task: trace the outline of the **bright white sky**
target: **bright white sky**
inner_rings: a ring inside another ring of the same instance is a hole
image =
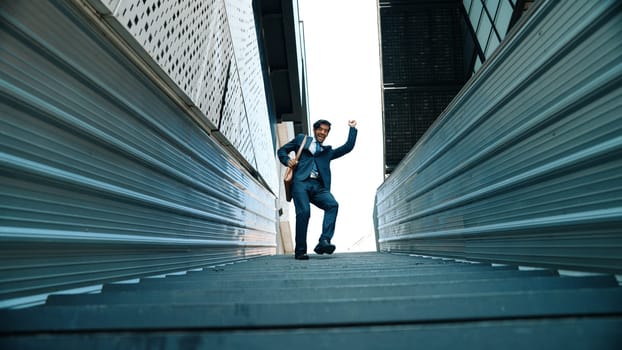
[[[333,240],[338,252],[376,250],[372,218],[375,193],[383,180],[383,150],[379,50],[376,0],[298,0],[300,18],[304,23],[311,123],[319,119],[328,119],[332,124],[332,129],[325,143],[334,147],[342,145],[346,141],[348,129],[347,121],[354,118],[358,123],[358,138],[354,151],[331,163],[332,177],[332,193],[340,204],[335,233]],[[307,239],[311,252],[321,232],[322,211],[313,206]],[[295,228],[292,217],[292,230]]]

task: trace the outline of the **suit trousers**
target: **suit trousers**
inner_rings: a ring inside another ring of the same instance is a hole
[[[295,238],[296,244],[295,251],[297,254],[306,253],[307,249],[307,232],[310,215],[310,204],[313,204],[324,211],[324,215],[321,235],[319,239],[330,241],[334,235],[336,218],[338,211],[338,203],[330,192],[324,186],[320,179],[313,179],[309,178],[301,182],[294,182],[292,188],[292,195],[295,207],[296,215],[296,221]]]

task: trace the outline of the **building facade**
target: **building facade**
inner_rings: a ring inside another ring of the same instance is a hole
[[[427,1],[379,0],[379,16],[382,68],[382,83],[385,175],[389,175],[434,122],[469,79],[493,53],[513,25],[529,5],[523,1],[511,0]]]

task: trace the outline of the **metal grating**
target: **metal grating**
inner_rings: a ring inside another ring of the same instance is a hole
[[[381,250],[403,251],[546,266],[561,266],[574,269],[622,271],[622,237],[620,230],[622,219],[622,138],[622,14],[620,2],[567,2],[543,1],[508,42],[504,44],[453,102],[377,192],[377,228]]]

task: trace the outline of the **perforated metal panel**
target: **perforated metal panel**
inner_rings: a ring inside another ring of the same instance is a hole
[[[254,18],[251,0],[168,1],[156,0],[125,0],[117,2],[111,1],[105,4],[122,26],[139,42],[152,58],[203,113],[211,123],[215,131],[221,133],[231,145],[258,171],[274,193],[278,192],[279,183],[270,127],[258,49]]]
[[[238,143],[233,143],[253,152],[256,167],[259,172],[272,187],[277,190],[280,182],[279,172],[273,170],[281,167],[276,162],[273,150],[272,135],[266,101],[263,77],[257,41],[257,35],[253,13],[252,0],[226,0],[225,4],[236,59],[236,63],[243,99],[244,112],[246,117],[236,136],[232,133],[226,133],[227,137],[238,138]]]
[[[229,64],[232,58],[232,47],[230,36],[226,35],[226,15],[222,1],[160,1],[156,0],[140,1],[125,1],[108,3],[113,14],[124,27],[138,42],[144,49],[163,69],[173,81],[197,103],[208,118],[214,125],[218,125],[220,109]]]
[[[495,55],[457,96],[445,112],[407,156],[377,192],[377,228],[381,250],[403,251],[576,269],[622,271],[622,6],[620,1],[576,2],[542,1],[520,29]]]
[[[223,110],[220,123],[219,130],[231,143],[252,165],[256,167],[256,163],[251,141],[251,135],[248,124],[247,116],[245,111],[244,100],[241,83],[237,71],[236,64],[232,62],[231,75],[228,80],[226,91],[226,98],[224,102]]]

